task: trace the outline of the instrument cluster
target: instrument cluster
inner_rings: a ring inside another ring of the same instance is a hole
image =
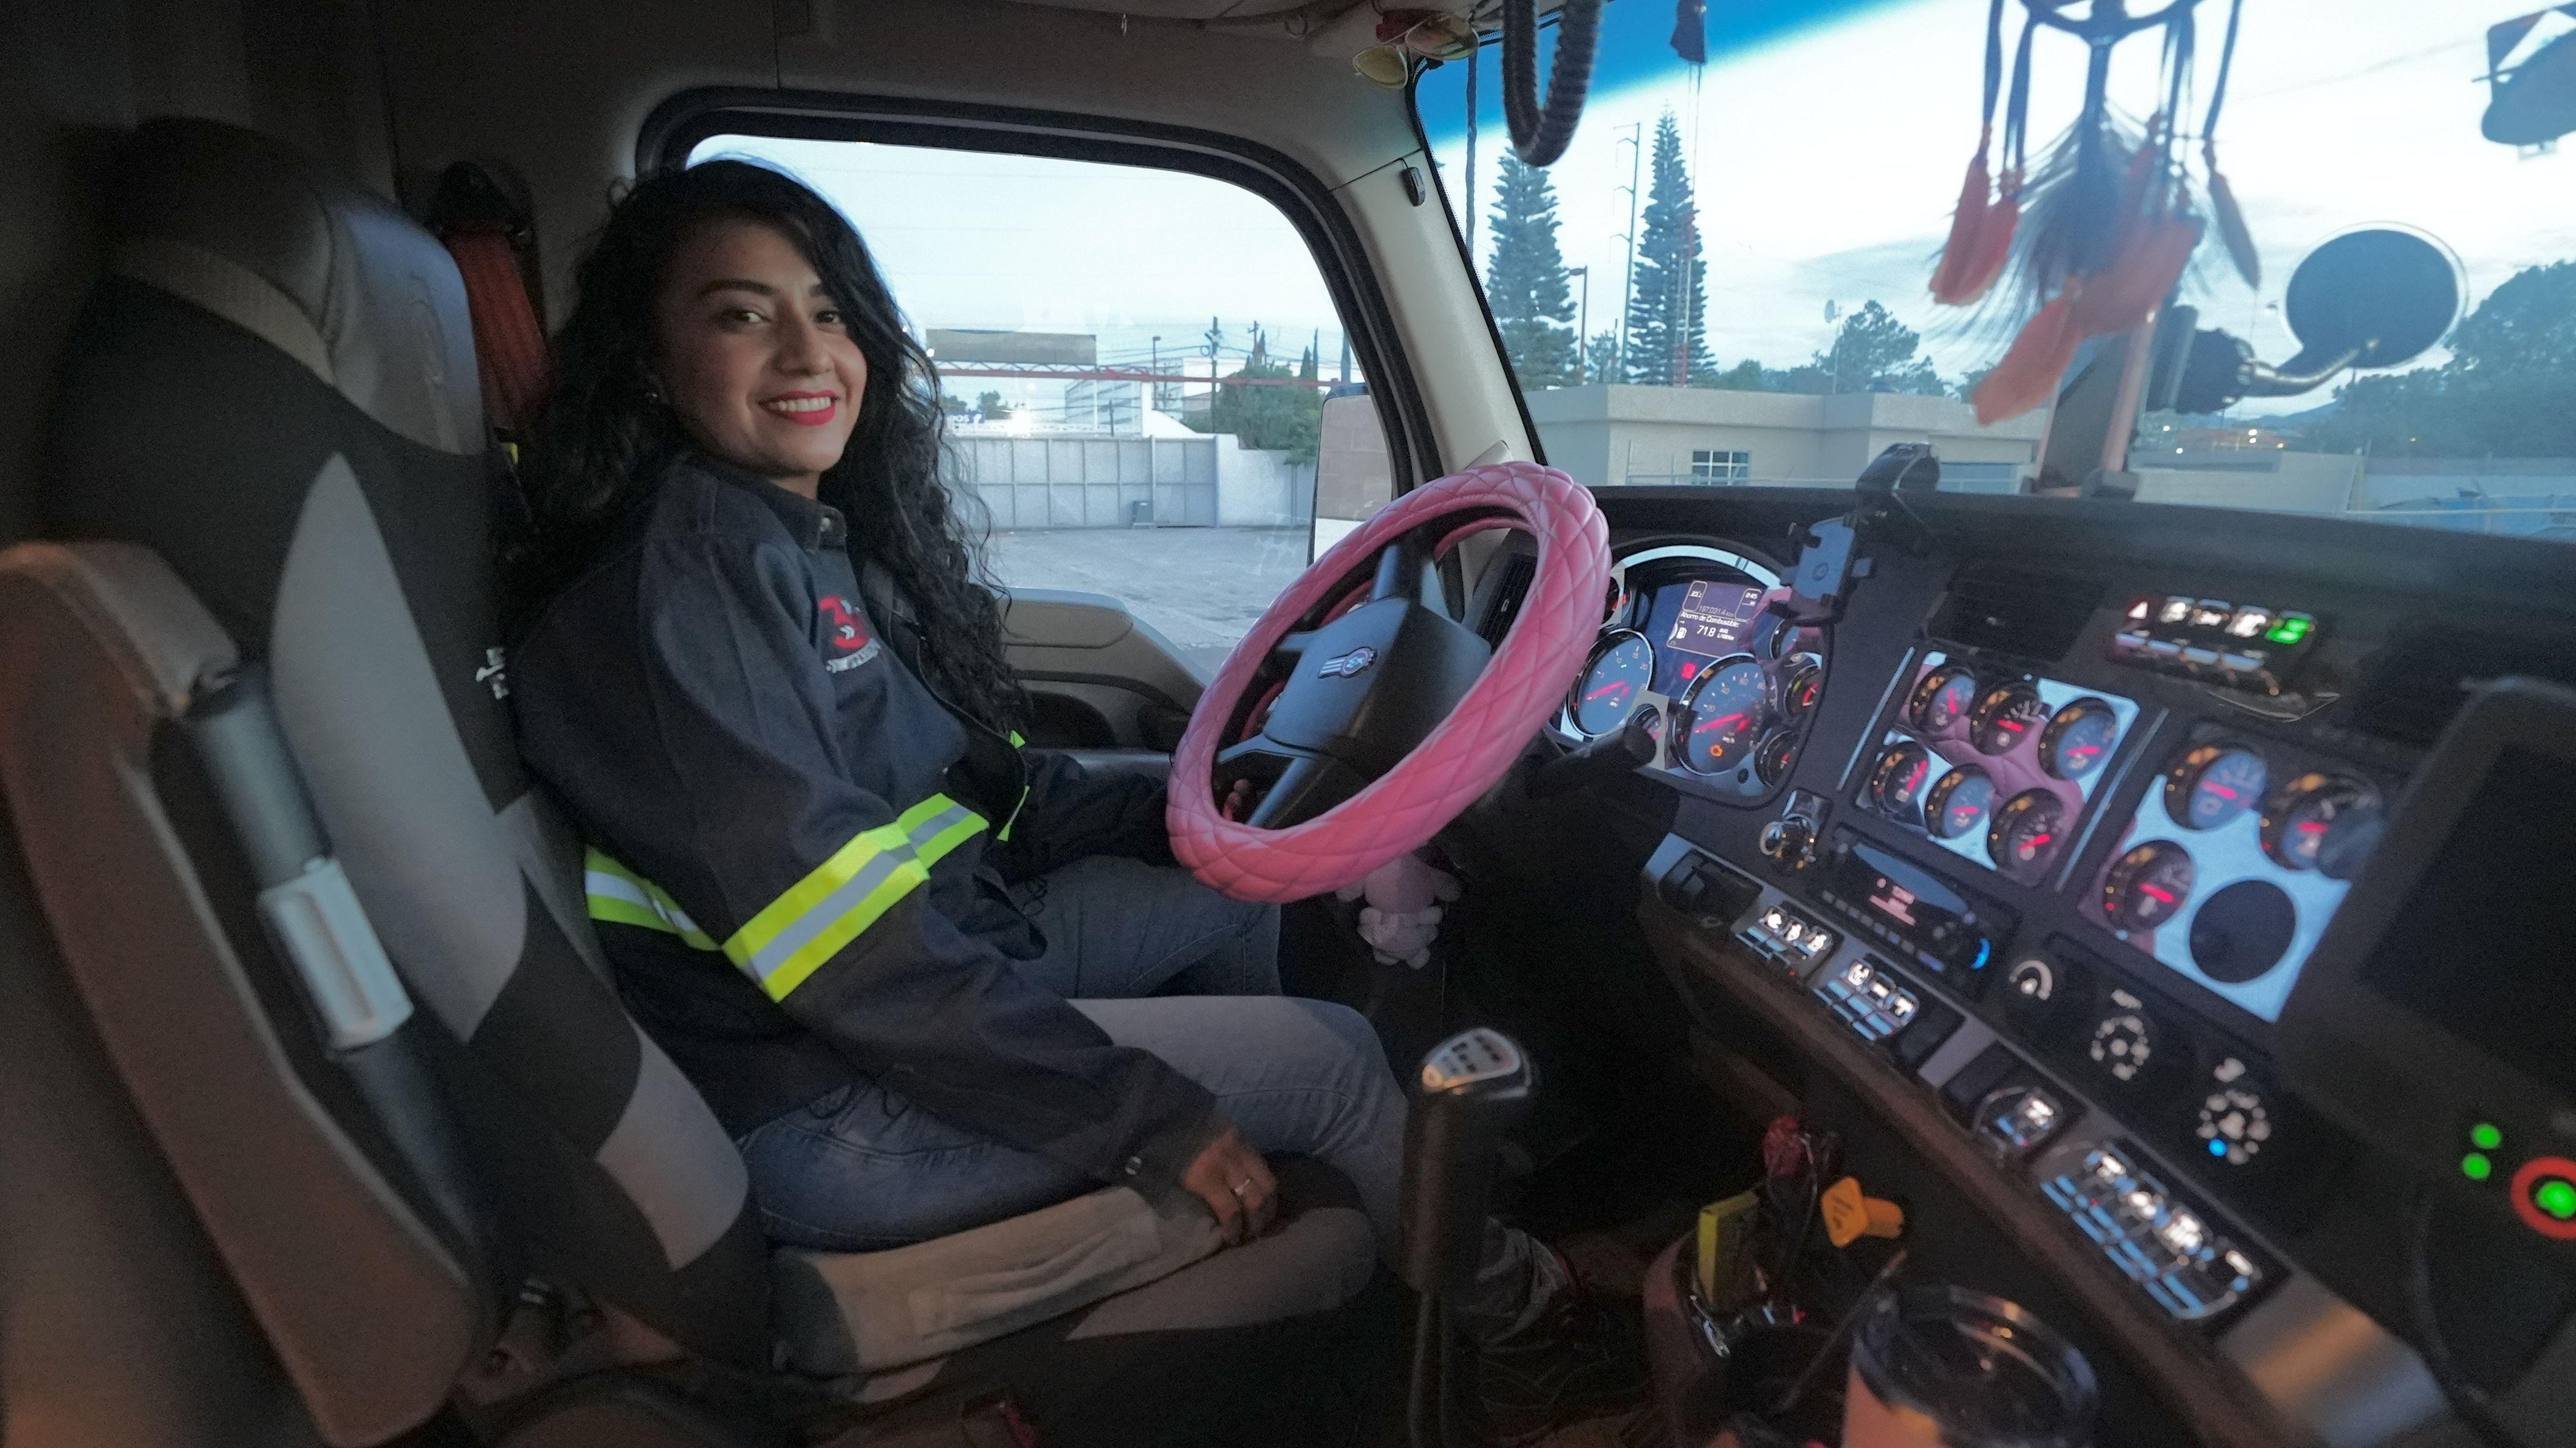
[[[1580,677],[1555,721],[1559,735],[1578,742],[1618,732],[1641,712],[1658,744],[1650,768],[1723,796],[1761,798],[1789,777],[1824,685],[1828,646],[1824,630],[1800,623],[1785,608],[1789,593],[1773,568],[1742,553],[1684,544],[1648,549],[1614,561],[1610,615]]]
[[[2277,1020],[2300,970],[2379,835],[2383,807],[2381,786],[2333,761],[2281,742],[2240,737],[2213,724],[2195,727],[2141,798],[2116,845],[2079,901],[2079,913],[2161,965],[2267,1022]]]
[[[2041,880],[2063,851],[2111,758],[2138,717],[2138,705],[2126,697],[2026,674],[2005,674],[1935,651],[1925,656],[1907,685],[1862,782],[1859,803],[1959,857],[2028,884]]]

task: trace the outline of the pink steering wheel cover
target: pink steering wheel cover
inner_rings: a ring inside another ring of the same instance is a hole
[[[1230,655],[1199,702],[1173,760],[1166,818],[1175,856],[1204,882],[1233,898],[1284,903],[1341,888],[1424,843],[1499,779],[1570,690],[1604,615],[1609,566],[1605,523],[1588,490],[1561,471],[1526,462],[1505,462],[1450,475],[1403,495],[1338,543],[1285,590]],[[1223,818],[1214,801],[1212,773],[1219,737],[1254,673],[1296,621],[1395,537],[1446,513],[1485,508],[1505,509],[1538,543],[1535,573],[1518,614],[1493,658],[1453,711],[1396,767],[1352,798],[1312,819],[1283,829],[1259,829]]]

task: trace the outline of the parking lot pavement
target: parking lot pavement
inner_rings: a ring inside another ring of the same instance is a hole
[[[1134,614],[1164,634],[1202,677],[1212,676],[1234,644],[1249,631],[1267,605],[1307,565],[1308,528],[1166,528],[1036,530],[993,533],[986,549],[994,576],[1006,586],[1080,590],[1119,596]]]

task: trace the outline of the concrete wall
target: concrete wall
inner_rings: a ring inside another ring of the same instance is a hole
[[[1235,435],[1190,434],[1181,438],[1062,433],[1022,436],[961,430],[950,451],[950,484],[981,498],[997,530],[1128,527],[1147,521],[1159,526],[1291,527],[1306,524],[1312,513],[1316,467],[1290,462],[1285,451],[1244,449]]]
[[[1979,429],[1967,404],[1945,398],[1868,393],[1827,396],[1615,385],[1534,391],[1526,398],[1552,464],[1593,486],[1691,481],[1691,454],[1698,449],[1749,453],[1753,482],[1847,484],[1887,445],[1900,441],[1932,442],[1943,461],[2017,468],[2031,462],[2044,419],[2036,414]]]
[[[1236,435],[1218,434],[1213,439],[1216,449],[1216,501],[1218,525],[1234,527],[1286,527],[1302,525],[1312,517],[1317,468],[1313,463],[1292,463],[1285,451],[1242,448]]]

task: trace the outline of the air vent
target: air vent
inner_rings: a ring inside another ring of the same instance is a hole
[[[1535,559],[1525,553],[1508,557],[1503,564],[1505,572],[1496,587],[1484,616],[1480,634],[1491,647],[1499,648],[1521,608],[1535,573]]]
[[[2042,663],[2053,663],[2063,657],[2080,635],[2104,592],[2099,582],[2035,573],[2003,566],[1983,565],[1962,570],[1955,578],[1930,629],[1934,637],[1969,648],[2006,654]]]

